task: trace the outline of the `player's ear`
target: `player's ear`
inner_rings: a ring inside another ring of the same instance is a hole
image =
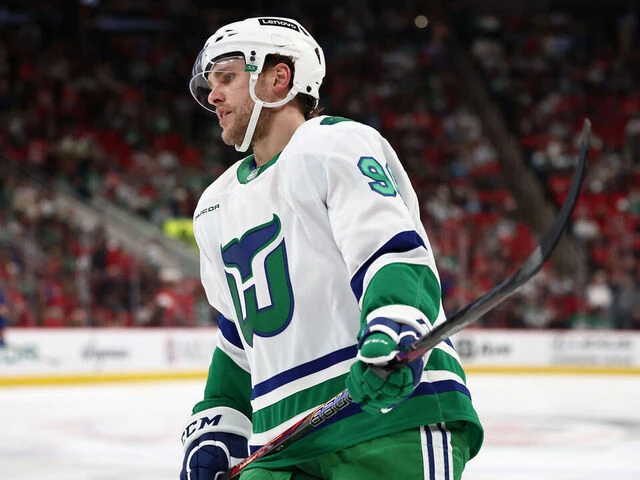
[[[271,85],[275,93],[284,96],[288,91],[292,82],[292,73],[290,68],[284,63],[279,63],[272,68],[273,75],[271,81]]]

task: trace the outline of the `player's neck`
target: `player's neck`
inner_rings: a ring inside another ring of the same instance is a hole
[[[261,166],[267,163],[284,149],[299,126],[305,121],[303,116],[300,111],[294,108],[286,108],[277,112],[271,120],[272,125],[268,135],[253,144],[253,151],[256,165]]]

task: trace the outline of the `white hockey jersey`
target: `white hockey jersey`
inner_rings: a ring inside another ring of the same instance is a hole
[[[251,450],[257,449],[344,388],[344,380],[355,358],[358,333],[369,315],[408,318],[433,324],[444,321],[439,281],[432,251],[420,219],[418,202],[408,177],[391,146],[375,129],[338,117],[319,117],[301,124],[283,151],[264,166],[256,168],[252,155],[234,164],[203,193],[194,215],[194,230],[201,257],[201,277],[209,302],[221,313],[217,345],[203,401],[194,407],[195,412],[218,405],[234,406],[252,420]],[[469,437],[472,455],[479,449],[483,432],[470,400],[459,358],[449,341],[429,352],[422,381],[412,396],[384,416],[373,417],[353,405],[312,434],[283,451],[260,460],[275,465],[288,465],[371,438],[419,425],[456,420],[470,422]]]

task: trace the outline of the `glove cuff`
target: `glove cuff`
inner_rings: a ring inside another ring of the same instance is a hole
[[[370,312],[365,318],[367,325],[377,318],[386,318],[394,321],[399,324],[407,325],[416,330],[420,336],[425,334],[432,329],[432,325],[424,313],[417,308],[406,305],[397,304],[395,305],[387,305],[376,309]],[[395,337],[393,332],[387,330],[389,329],[372,325],[370,331],[379,331],[387,334],[398,343],[397,333]]]
[[[250,420],[241,413],[234,409],[227,407],[214,407],[194,414],[188,421],[183,431],[181,438],[185,452],[194,440],[206,433],[215,432],[229,433],[241,436],[248,440],[252,433],[252,424]]]

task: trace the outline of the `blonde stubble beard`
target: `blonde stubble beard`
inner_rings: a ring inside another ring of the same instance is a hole
[[[242,144],[254,106],[253,101],[249,96],[242,105],[233,111],[235,118],[233,124],[226,128],[223,128],[222,137],[223,142],[227,145],[238,145]],[[271,129],[272,119],[274,112],[269,108],[262,108],[251,142],[253,143],[267,137]]]

